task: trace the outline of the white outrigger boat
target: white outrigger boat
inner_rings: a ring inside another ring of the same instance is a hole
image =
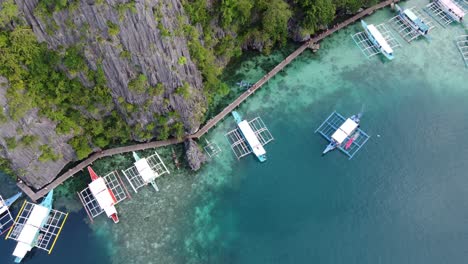
[[[456,4],[451,0],[435,0],[435,2],[439,4],[440,8],[451,18],[455,21],[462,23],[460,22],[462,22],[465,15],[465,11],[458,5]]]
[[[52,251],[67,218],[68,214],[52,209],[53,191],[52,189],[40,204],[35,204],[25,201],[8,234],[7,237],[18,242],[13,254],[15,258],[15,263],[20,263],[27,253],[35,247],[45,250],[50,254]]]
[[[333,133],[331,137],[331,141],[327,146],[323,152],[323,155],[335,149],[341,145],[346,139],[350,137],[354,137],[353,135],[357,128],[358,128],[362,114],[363,113],[359,113],[359,114],[354,115],[349,118]]]
[[[88,166],[88,171],[92,180],[92,181],[89,185],[89,189],[99,205],[105,212],[108,217],[112,219],[114,223],[118,223],[119,220],[115,206],[117,200],[112,190],[108,188],[104,179],[104,178],[98,176],[90,166]]]
[[[376,48],[386,57],[390,60],[393,60],[394,56],[393,54],[393,50],[387,41],[383,36],[379,30],[372,24],[368,25],[367,24],[364,20],[361,20],[361,24],[365,31],[369,39]]]
[[[122,171],[125,176],[133,189],[137,194],[139,188],[151,184],[156,191],[160,191],[156,183],[156,179],[167,173],[168,174],[170,173],[166,166],[162,160],[157,152],[149,157],[144,158],[140,158],[136,152],[133,152],[133,156],[135,160],[134,166]]]

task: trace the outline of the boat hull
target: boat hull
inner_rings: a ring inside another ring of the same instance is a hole
[[[110,218],[112,219],[114,223],[119,223],[119,219],[117,214],[112,214]]]
[[[331,143],[327,145],[327,146],[322,153],[322,155],[324,155],[329,152],[333,150],[337,147],[335,143],[333,142],[331,142]]]
[[[258,158],[260,162],[265,162],[267,159],[266,155],[261,155],[256,157]]]

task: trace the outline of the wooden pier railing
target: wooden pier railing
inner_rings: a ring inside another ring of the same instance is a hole
[[[278,73],[309,47],[337,31],[355,22],[365,16],[371,14],[375,11],[399,1],[400,0],[388,0],[366,9],[350,18],[321,33],[307,41],[282,61],[263,77],[226,107],[217,115],[211,119],[201,128],[196,133],[186,136],[183,140],[172,139],[161,141],[137,144],[129,146],[110,149],[95,153],[74,167],[57,178],[49,184],[35,193],[31,188],[21,181],[17,183],[19,188],[34,201],[46,195],[52,189],[63,183],[66,180],[85,168],[96,160],[100,158],[128,152],[141,150],[158,147],[166,146],[183,142],[186,139],[199,139],[231,112]]]

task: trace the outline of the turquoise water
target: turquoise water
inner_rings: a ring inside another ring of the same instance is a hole
[[[234,127],[234,120],[228,117],[206,137],[221,146],[223,152],[197,173],[174,169],[168,149],[158,150],[172,172],[158,181],[160,192],[156,193],[151,187],[145,188],[118,206],[122,221],[116,226],[103,217],[88,227],[83,211],[73,215],[64,232],[52,256],[37,254],[27,263],[55,263],[76,258],[86,251],[89,257],[79,263],[97,263],[88,259],[95,257],[105,263],[396,263],[463,263],[468,256],[468,209],[468,162],[468,149],[463,142],[467,131],[468,72],[453,42],[454,37],[465,32],[461,26],[451,26],[445,29],[438,24],[432,33],[433,41],[418,40],[409,45],[399,38],[403,46],[395,51],[396,60],[389,62],[378,56],[366,60],[352,41],[350,35],[360,30],[359,25],[353,25],[322,42],[320,52],[312,55],[308,50],[237,110],[248,119],[260,116],[276,139],[266,146],[268,161],[262,164],[249,155],[238,162],[233,156],[223,134]],[[372,138],[352,160],[337,151],[321,156],[327,141],[313,132],[334,109],[346,116],[362,109],[366,112],[360,125]],[[232,84],[243,79],[253,83],[287,54],[286,49],[268,57],[256,56],[236,65],[227,76]],[[111,169],[123,169],[131,163],[131,155],[96,162],[97,172],[102,174]],[[383,10],[366,19],[368,23],[380,23],[392,17],[390,10]],[[10,254],[13,241],[1,241],[2,255]],[[410,1],[406,6],[423,5],[423,1]],[[68,206],[76,205],[76,201],[68,201]]]

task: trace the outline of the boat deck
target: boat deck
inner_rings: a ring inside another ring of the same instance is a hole
[[[462,36],[458,36],[455,41],[465,63],[465,66],[468,67],[468,35],[460,35]]]
[[[409,22],[404,19],[399,15],[396,15],[389,20],[389,23],[394,30],[406,41],[409,43],[420,36],[421,36],[420,32],[412,27]],[[416,8],[412,7],[413,8],[409,8],[418,18],[422,20],[422,22],[428,26],[429,27],[429,31],[435,27],[430,19],[421,12]]]
[[[147,185],[148,184],[143,177],[139,172],[136,166],[131,167],[122,171],[133,189],[137,194],[137,190]],[[157,178],[165,174],[171,174],[157,152],[154,154],[146,158],[146,162],[147,161],[150,168],[154,172],[158,174]]]
[[[237,129],[232,130],[225,134],[237,159],[239,159],[253,152],[252,151],[246,140],[242,134],[239,128],[235,128]],[[270,142],[274,139],[270,132],[260,117],[257,117],[252,120],[248,122],[253,131],[258,139],[261,145],[264,146]]]
[[[445,27],[455,21],[454,20],[454,19],[448,15],[446,13],[442,8],[438,2],[431,2],[424,8],[424,12],[425,11],[441,25]],[[466,12],[466,8],[463,7],[462,4],[454,1],[455,6],[456,5]]]
[[[126,189],[120,177],[116,171],[110,173],[103,177],[106,183],[106,185],[113,193],[117,201],[116,204],[124,200],[128,197],[130,197],[130,195]],[[92,223],[94,217],[100,216],[104,211],[99,205],[96,199],[93,195],[88,187],[82,191],[78,193],[78,195]]]
[[[34,243],[33,246],[46,251],[50,254],[52,251],[56,241],[57,240],[69,214],[57,210],[51,209],[46,219],[46,223],[41,227],[39,228],[37,242]],[[7,238],[19,241],[22,232],[25,227],[29,225],[28,221],[32,212],[36,206],[42,206],[25,201],[15,221],[14,225],[7,236]],[[31,234],[35,236],[37,234]]]
[[[345,121],[347,119],[335,111],[318,127],[318,129],[314,132],[316,133],[318,132],[330,142],[332,141],[331,136]],[[367,142],[370,137],[364,131],[357,127],[357,131],[359,131],[360,135],[352,144],[349,149],[344,149],[344,147],[340,146],[338,148],[351,159],[362,147]],[[344,140],[344,145],[350,138],[350,136]]]
[[[0,235],[1,235],[8,231],[11,227],[13,223],[13,218],[8,208],[5,208],[5,213],[4,211],[1,215],[0,213]],[[0,205],[5,205],[5,201],[3,199],[1,195],[0,197]],[[1,209],[3,207],[1,206],[0,206]]]
[[[352,38],[356,44],[365,56],[368,59],[376,55],[382,53],[372,42],[367,35],[365,31],[362,31],[352,35]],[[393,35],[389,29],[383,24],[375,26],[382,35],[392,49],[402,46],[399,42]]]

